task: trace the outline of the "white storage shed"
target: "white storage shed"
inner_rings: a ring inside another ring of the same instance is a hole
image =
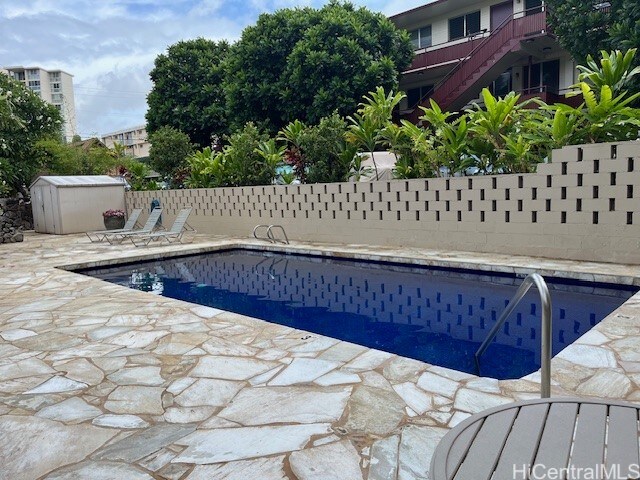
[[[119,179],[106,176],[40,176],[31,184],[30,189],[35,231],[40,233],[61,234],[79,233],[104,229],[102,213],[110,209],[125,209],[125,184]]]

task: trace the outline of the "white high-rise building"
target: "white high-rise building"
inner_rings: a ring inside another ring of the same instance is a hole
[[[11,66],[9,67],[3,67],[0,71],[4,70],[14,79],[22,82],[30,89],[36,93],[45,101],[53,105],[60,110],[64,121],[63,132],[65,139],[70,142],[77,133],[76,116],[73,85],[73,76],[70,74],[61,70],[47,70],[40,67],[36,67]]]

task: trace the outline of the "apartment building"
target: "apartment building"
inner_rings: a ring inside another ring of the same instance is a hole
[[[125,153],[136,158],[143,158],[148,157],[151,144],[149,143],[145,125],[141,125],[106,134],[102,138],[102,142],[109,148],[113,148],[114,144],[122,144],[125,148]]]
[[[401,117],[416,122],[421,114],[418,105],[429,106],[428,98],[433,98],[444,109],[452,111],[462,109],[478,98],[482,88],[487,87],[496,95],[504,95],[511,91],[519,92],[526,98],[537,96],[549,103],[559,102],[575,104],[580,98],[564,96],[577,80],[576,64],[569,54],[563,50],[547,24],[547,9],[542,0],[482,0],[478,1],[460,0],[437,0],[426,5],[389,17],[395,25],[409,31],[415,50],[415,57],[410,67],[401,74],[400,88],[408,94],[401,106]]]
[[[70,142],[77,133],[76,115],[73,84],[73,76],[70,74],[61,70],[47,70],[40,67],[32,67],[15,66],[2,68],[9,76],[23,83],[30,89],[37,94],[45,101],[53,105],[60,110],[64,121],[63,134],[66,140]]]

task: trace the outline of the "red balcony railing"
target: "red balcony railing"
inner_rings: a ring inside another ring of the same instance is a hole
[[[464,42],[440,47],[437,46],[429,47],[434,49],[420,53],[415,56],[411,65],[407,70],[414,70],[426,68],[436,65],[449,63],[455,61],[459,61],[469,55],[484,39],[484,37],[474,37]]]
[[[515,14],[503,22],[490,36],[485,38],[474,50],[469,53],[468,57],[456,65],[434,90],[433,95],[434,100],[446,108],[462,85],[473,76],[480,76],[497,60],[496,56],[502,56],[512,49],[518,42],[534,35],[543,33],[546,29],[546,9],[542,8],[538,13],[529,15]]]
[[[486,37],[432,51],[419,55],[414,61],[415,69],[439,63],[455,60],[460,60],[449,72],[417,105],[413,106],[414,112],[412,120],[417,121],[418,116],[417,107],[423,104],[431,96],[442,108],[446,108],[462,93],[471,85],[464,85],[474,77],[479,78],[498,60],[508,53],[521,41],[543,33],[547,30],[546,9],[539,7],[529,12],[520,12],[512,15]]]

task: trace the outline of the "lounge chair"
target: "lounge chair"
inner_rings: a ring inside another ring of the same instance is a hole
[[[148,217],[146,222],[142,228],[138,230],[132,230],[127,232],[113,233],[106,233],[105,238],[110,244],[121,243],[125,239],[133,235],[142,235],[151,233],[155,229],[161,214],[162,214],[162,208],[157,208],[152,210]]]
[[[195,231],[187,225],[187,220],[193,208],[186,208],[181,210],[180,210],[173,224],[169,230],[161,232],[154,232],[145,234],[131,235],[127,237],[137,246],[147,245],[153,241],[161,241],[165,240],[170,243],[181,242],[185,231],[188,229]]]
[[[105,240],[105,236],[110,234],[128,232],[133,231],[134,227],[138,221],[139,218],[142,211],[142,209],[134,209],[128,219],[123,228],[119,229],[111,230],[103,230],[99,231],[85,232],[90,241],[93,243],[101,242]]]

